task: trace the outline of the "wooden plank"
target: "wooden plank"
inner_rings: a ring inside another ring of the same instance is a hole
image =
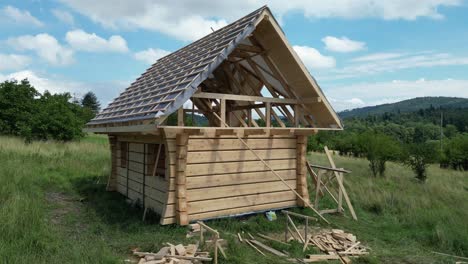
[[[226,150],[247,149],[243,144],[236,139],[194,139],[190,141],[188,147],[188,151],[195,151],[218,150]],[[295,139],[257,138],[249,138],[244,140],[251,148],[256,149],[263,149],[296,148],[296,141]]]
[[[194,202],[190,201],[188,203],[189,213],[194,214],[212,211],[217,211],[227,209],[242,207],[247,207],[259,205],[264,204],[268,204],[287,201],[291,201],[295,199],[295,194],[290,191],[286,191],[278,192],[273,191],[257,194],[223,198],[210,200],[198,201]]]
[[[202,163],[229,162],[236,161],[251,161],[258,160],[255,155],[248,150],[235,150],[231,151],[209,151],[189,152],[187,159],[187,164]],[[282,149],[281,151],[263,150],[256,150],[257,154],[265,160],[294,159],[295,159],[297,153],[296,149]]]
[[[272,210],[293,207],[296,205],[296,200],[291,200],[293,201],[288,201],[276,203],[272,203],[253,206],[235,208],[217,211],[208,212],[197,214],[189,215],[190,221],[213,218],[218,217],[223,217],[234,216],[243,214],[252,213],[262,212],[266,210]]]
[[[212,163],[194,164],[188,164],[186,169],[186,173],[187,177],[202,175],[208,175],[230,173],[250,172],[257,171],[265,171],[270,169],[260,161],[240,161],[238,162]],[[281,170],[297,168],[296,167],[297,160],[293,159],[286,159],[282,160],[276,160],[266,161],[270,167],[276,170]]]
[[[233,100],[238,101],[261,102],[267,102],[281,104],[296,104],[315,103],[320,102],[320,98],[318,97],[299,99],[276,98],[256,96],[238,95],[233,94],[211,93],[205,93],[196,93],[192,95],[192,98],[218,99]]]
[[[354,209],[348,195],[346,190],[343,184],[343,180],[341,177],[340,173],[334,171],[336,177],[340,188],[347,204],[348,208],[349,209],[354,220],[357,220],[357,217],[354,211]],[[336,168],[336,166],[330,154],[327,146],[325,146],[324,149],[330,164],[332,168]]]
[[[187,179],[187,189],[202,188],[221,186],[230,185],[237,185],[249,183],[270,182],[275,181],[279,181],[276,176],[271,173],[271,171],[264,171],[262,172],[249,172],[239,173],[225,174],[202,176],[192,176]],[[296,172],[295,168],[290,170],[286,170],[278,171],[278,173],[283,179],[288,180],[292,180],[296,179]]]
[[[251,240],[252,243],[258,246],[275,255],[281,257],[287,257],[287,255],[283,253],[264,244],[256,240]]]
[[[130,142],[128,145],[129,152],[130,151],[135,152],[144,153],[144,144],[142,143],[134,143]]]
[[[289,190],[290,189],[281,182],[277,181],[275,182],[271,182],[257,183],[247,184],[228,186],[215,187],[196,189],[187,190],[187,194],[190,198],[190,202],[195,201],[229,197],[263,193],[268,192],[272,192]],[[295,186],[295,180],[289,180],[285,182],[291,186]]]

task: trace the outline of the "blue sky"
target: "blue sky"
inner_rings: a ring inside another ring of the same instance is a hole
[[[396,0],[392,1],[354,0],[319,1],[314,0],[266,1],[253,0],[219,1],[198,0],[194,1],[142,0],[127,1],[119,0],[28,0],[18,1],[0,0],[0,80],[28,78],[40,91],[67,92],[80,96],[90,90],[95,92],[104,105],[108,103],[157,59],[211,32],[210,27],[217,29],[265,4],[272,10],[294,48],[318,82],[336,110],[341,110],[395,101],[420,96],[449,96],[468,97],[468,3],[461,0]]]

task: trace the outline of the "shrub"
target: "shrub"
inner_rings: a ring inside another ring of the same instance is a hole
[[[392,160],[397,160],[401,152],[400,148],[399,143],[394,140],[388,136],[379,133],[371,132],[367,132],[360,135],[359,140],[359,144],[369,162],[369,166],[374,177],[377,177],[377,175],[384,176],[386,167],[386,162]]]
[[[449,167],[453,169],[460,170],[468,170],[468,134],[464,133],[466,134],[461,134],[454,137],[447,142],[446,143],[443,150],[443,156],[441,160],[441,167]]]
[[[422,182],[425,182],[427,175],[427,168],[430,163],[436,162],[439,156],[439,153],[434,143],[426,142],[424,143],[415,143],[407,145],[403,159],[403,163],[411,168],[415,174],[416,179]]]

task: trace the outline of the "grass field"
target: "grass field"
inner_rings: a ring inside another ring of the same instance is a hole
[[[124,196],[104,191],[110,164],[107,138],[98,136],[90,136],[79,142],[65,143],[37,142],[27,145],[20,139],[9,137],[0,137],[0,263],[121,263],[130,257],[130,250],[136,246],[144,250],[158,250],[164,242],[187,243],[185,228],[174,226],[159,226],[154,215],[145,223],[141,222],[142,210],[127,206]],[[440,169],[434,165],[430,167],[428,181],[424,185],[414,181],[411,171],[397,164],[389,164],[385,178],[371,178],[366,160],[335,156],[336,165],[354,171],[347,176],[346,185],[359,219],[356,223],[350,217],[336,216],[327,216],[333,226],[354,233],[361,242],[373,248],[369,257],[360,259],[355,263],[454,263],[456,259],[436,255],[430,252],[435,251],[462,256],[468,256],[468,173]],[[222,263],[283,263],[273,256],[262,257],[250,248],[237,242],[233,235],[240,230],[265,233],[282,232],[285,219],[280,215],[277,221],[268,222],[262,214],[251,217],[210,221],[210,225],[221,231],[222,237],[229,240],[227,253],[230,258]],[[277,249],[286,249],[294,256],[301,257],[301,246],[297,244],[290,248],[274,245]],[[309,158],[316,164],[326,164],[326,156],[314,153]],[[311,210],[295,210],[313,216]]]

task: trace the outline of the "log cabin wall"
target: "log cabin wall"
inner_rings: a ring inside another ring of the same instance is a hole
[[[169,177],[168,173],[169,167],[168,161],[169,161],[167,149],[162,138],[154,136],[116,136],[115,151],[116,162],[112,164],[116,166],[117,176],[116,186],[117,191],[130,199],[132,203],[136,203],[143,207],[147,207],[157,213],[163,215],[165,211],[169,192]],[[164,144],[161,148],[159,162],[157,167],[155,176],[153,176],[155,163],[160,144]]]
[[[183,168],[179,168],[175,159],[168,162],[175,165],[171,168],[170,186],[177,186],[177,188],[184,188],[176,184],[178,173],[183,170],[185,182],[186,219],[189,221],[237,215],[242,214],[298,206],[296,195],[261,162],[234,136],[225,135],[216,137],[191,135],[188,140],[186,158]],[[290,186],[297,190],[297,162],[296,158],[298,151],[297,137],[292,135],[278,136],[255,136],[251,135],[243,138]],[[178,200],[176,195],[170,195],[162,224],[179,223],[175,217]],[[165,132],[169,156],[177,151],[176,134],[167,128]]]
[[[212,136],[214,135],[190,135],[186,144],[185,162],[178,159],[176,138],[178,131],[165,128],[162,132],[162,136],[116,136],[117,191],[124,195],[134,202],[151,209],[161,216],[160,224],[187,223],[178,221],[178,213],[183,213],[187,222],[198,220],[231,216],[297,206],[301,205],[294,193],[261,162],[233,135]],[[247,144],[269,164],[289,185],[302,194],[307,192],[307,187],[303,185],[306,177],[298,167],[303,159],[296,159],[302,153],[303,143],[301,136],[287,135],[268,136],[264,135],[251,135],[243,137]],[[152,146],[164,143],[164,162],[158,166],[158,175],[151,176],[156,153]],[[178,208],[178,199],[175,188],[181,189],[181,194],[185,196],[185,207]],[[183,171],[185,176],[184,186],[176,183],[179,171]],[[164,177],[158,176],[164,172]]]

